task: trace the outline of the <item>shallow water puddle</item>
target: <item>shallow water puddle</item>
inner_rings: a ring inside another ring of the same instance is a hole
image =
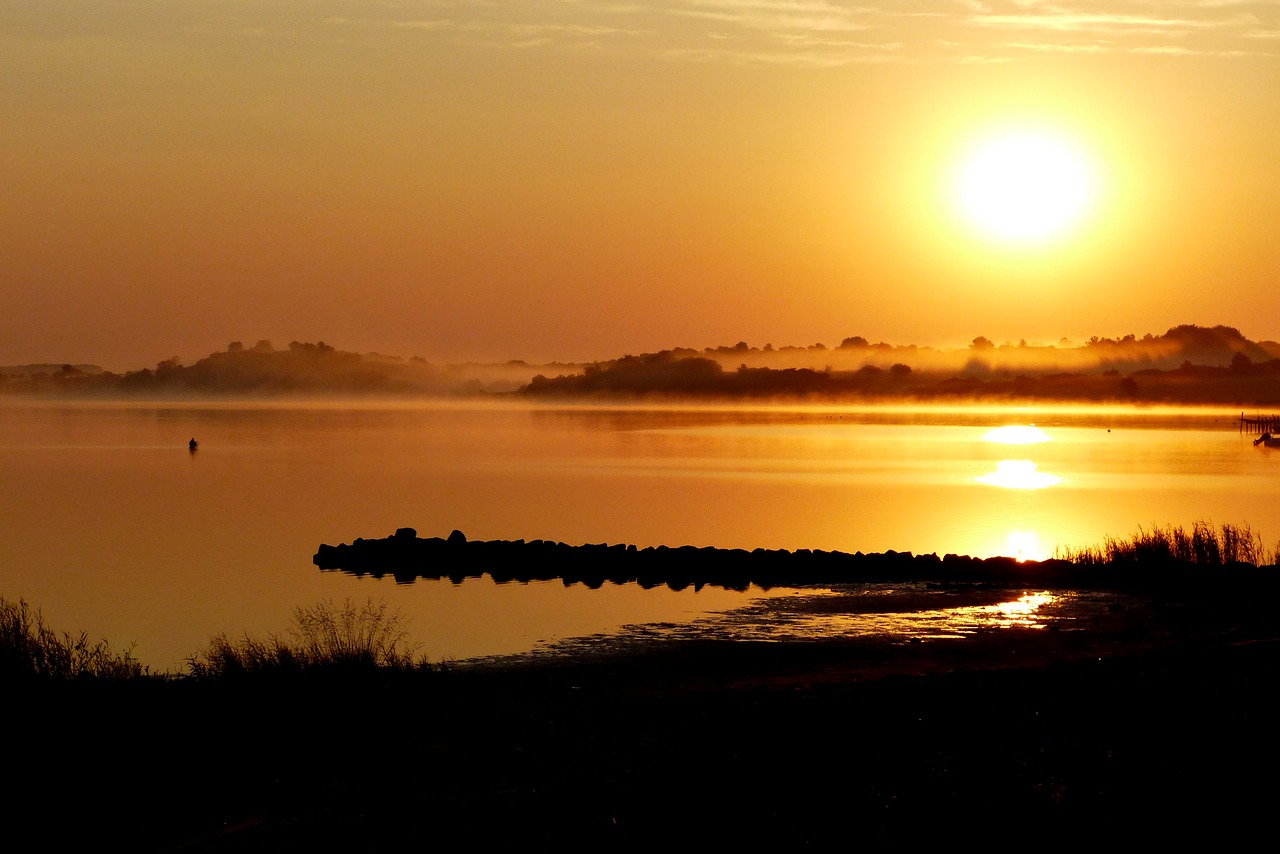
[[[819,589],[795,589],[790,594],[755,601],[747,606],[684,623],[664,623],[625,627],[615,635],[567,640],[556,647],[580,647],[602,642],[630,643],[635,641],[692,640],[771,642],[820,641],[881,638],[900,643],[969,638],[981,632],[1017,629],[1056,631],[1083,631],[1094,625],[1100,617],[1125,607],[1115,593],[1094,591],[1016,591],[974,586],[945,588],[920,582],[858,585]]]

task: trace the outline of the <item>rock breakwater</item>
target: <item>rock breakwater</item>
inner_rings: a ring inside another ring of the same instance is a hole
[[[446,578],[456,583],[488,574],[497,583],[560,580],[566,585],[581,584],[595,588],[607,582],[618,584],[635,583],[647,588],[665,585],[675,590],[710,585],[735,590],[891,581],[927,581],[1056,587],[1115,586],[1122,574],[1127,584],[1135,582],[1138,572],[1108,573],[1105,568],[1080,566],[1065,560],[1020,561],[1007,557],[982,558],[892,551],[865,554],[815,549],[735,549],[687,546],[670,547],[604,543],[575,545],[545,540],[470,540],[458,529],[446,537],[419,537],[413,528],[403,528],[383,539],[356,539],[351,544],[320,545],[312,561],[321,569],[379,578],[390,575],[399,583]]]

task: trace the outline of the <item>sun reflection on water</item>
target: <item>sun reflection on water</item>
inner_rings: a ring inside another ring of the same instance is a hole
[[[1004,488],[1030,490],[1041,489],[1058,484],[1062,481],[1061,477],[1045,472],[1040,472],[1036,464],[1029,460],[999,460],[995,471],[975,478],[979,483]]]
[[[1036,593],[1024,594],[1017,599],[988,606],[979,606],[979,611],[992,617],[998,626],[1025,625],[1030,621],[1031,627],[1040,628],[1045,626],[1034,621],[1034,615],[1044,606],[1055,601],[1055,595],[1046,591]]]
[[[1051,441],[1051,439],[1045,432],[1034,425],[1006,425],[987,431],[983,437],[984,441],[1000,444],[1017,445],[1036,444]]]
[[[792,595],[758,601],[747,607],[684,624],[629,626],[624,634],[628,640],[695,639],[784,642],[803,640],[838,640],[881,638],[903,642],[963,639],[988,631],[1062,629],[1072,627],[1087,613],[1106,607],[1096,594],[1075,592],[1020,592],[992,589],[980,585],[948,590],[918,582],[901,584],[876,583],[821,590],[795,590]]]
[[[855,636],[873,634],[883,634],[922,639],[964,638],[982,630],[1019,628],[1043,630],[1052,624],[1056,618],[1044,612],[1064,595],[1042,591],[988,604],[977,604],[898,613],[845,615],[841,620],[841,633]]]

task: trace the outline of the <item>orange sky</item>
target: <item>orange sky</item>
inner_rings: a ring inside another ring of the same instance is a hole
[[[963,345],[975,336],[1035,341],[1161,332],[1177,323],[1232,324],[1253,339],[1280,337],[1280,9],[1275,3],[920,0],[866,5],[808,0],[583,0],[340,2],[0,1],[0,364],[72,360],[131,370],[176,354],[190,362],[234,340],[308,340],[439,361],[587,359],[679,346],[828,343],[853,335],[899,343]],[[1095,212],[1063,241],[1028,250],[978,238],[954,218],[943,191],[963,146],[1008,123],[1036,125],[1073,138],[1099,176]]]

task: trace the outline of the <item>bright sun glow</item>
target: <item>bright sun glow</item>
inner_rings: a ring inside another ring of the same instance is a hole
[[[1096,192],[1096,179],[1088,159],[1064,138],[1037,132],[1010,132],[986,140],[972,149],[962,161],[956,181],[956,202],[965,221],[984,234],[1005,242],[1025,244],[1041,243],[1063,235],[1080,222],[1089,209]]]
[[[1033,560],[1038,561],[1047,559],[1049,555],[1041,543],[1037,534],[1032,531],[1010,531],[1007,537],[1005,555],[1014,557],[1019,561]]]
[[[1046,488],[1060,483],[1062,479],[1055,475],[1039,471],[1035,463],[1028,460],[1000,460],[995,471],[975,478],[979,482],[987,485],[1010,489],[1033,490]]]

